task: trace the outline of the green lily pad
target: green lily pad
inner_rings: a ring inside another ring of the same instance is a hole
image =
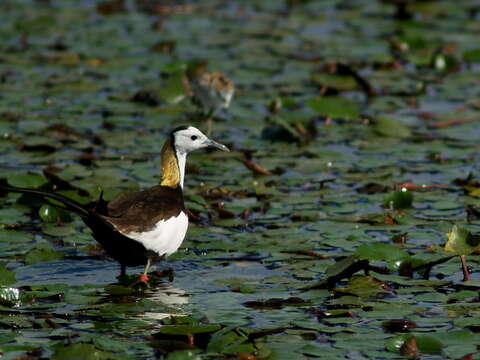
[[[406,138],[410,136],[411,132],[409,128],[401,123],[398,119],[392,117],[382,116],[377,118],[373,128],[376,133],[382,136],[396,138]]]
[[[104,360],[111,359],[114,357],[112,353],[108,353],[97,349],[94,345],[88,344],[74,344],[70,345],[59,345],[55,346],[55,350],[51,360]]]
[[[357,257],[369,260],[375,261],[381,260],[389,262],[403,261],[409,259],[410,255],[404,250],[389,244],[381,243],[375,243],[373,244],[364,244],[358,247],[355,253]]]
[[[353,276],[349,281],[347,286],[341,287],[336,288],[335,291],[352,294],[356,295],[360,297],[370,297],[386,291],[382,287],[383,283],[370,276]]]
[[[183,72],[179,72],[171,75],[167,80],[165,80],[161,89],[159,93],[160,98],[166,103],[171,104],[176,104],[180,102],[185,99],[187,92],[185,88],[185,84]]]
[[[330,117],[339,118],[344,118],[355,119],[359,117],[359,113],[358,106],[355,102],[346,98],[340,97],[318,97],[309,99],[306,103],[313,110],[320,113],[321,115]]]
[[[8,285],[12,284],[16,282],[15,273],[15,272],[6,268],[5,263],[0,262],[0,285],[5,286],[3,285]]]
[[[476,49],[474,49],[466,51],[463,53],[463,57],[466,62],[473,63],[479,63],[480,61],[480,49],[478,48]]]
[[[421,353],[432,354],[440,354],[442,350],[443,345],[439,340],[434,337],[426,335],[421,335],[405,334],[403,335],[397,336],[389,339],[386,343],[386,349],[393,352],[398,352],[407,339],[415,337],[417,345]]]
[[[26,254],[25,261],[28,264],[35,264],[52,261],[62,259],[65,254],[57,252],[49,245],[45,243],[38,245]]]
[[[33,173],[25,173],[21,174],[18,174],[10,176],[7,179],[9,185],[17,187],[32,188],[36,188],[48,183],[48,180],[39,174]]]
[[[165,325],[160,328],[159,333],[166,335],[191,335],[205,333],[211,333],[218,330],[222,327],[218,324],[206,325],[197,325],[193,324],[191,325]]]

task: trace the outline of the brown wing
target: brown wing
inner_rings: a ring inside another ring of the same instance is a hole
[[[127,193],[120,196],[108,203],[108,210],[109,216],[104,216],[105,220],[114,225],[116,229],[123,233],[147,231],[153,228],[158,221],[172,217],[176,217],[184,208],[182,189],[179,187],[173,188],[159,185],[146,190]]]

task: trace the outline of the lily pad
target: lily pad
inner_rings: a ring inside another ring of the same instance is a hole
[[[359,258],[367,259],[372,261],[379,260],[390,262],[403,261],[409,259],[410,255],[404,250],[389,244],[381,243],[375,243],[373,244],[364,244],[358,247],[355,253]]]
[[[410,136],[411,132],[409,128],[401,123],[399,119],[391,117],[386,116],[382,116],[377,118],[373,127],[374,131],[378,134],[382,136],[396,138],[406,138]]]
[[[15,272],[6,268],[5,263],[0,263],[0,285],[5,286],[3,285],[8,285],[16,283]]]
[[[25,262],[28,264],[35,264],[62,259],[65,255],[56,251],[48,244],[44,243],[45,244],[40,244],[28,252],[25,258]]]
[[[39,174],[33,173],[24,173],[22,174],[18,174],[10,176],[7,179],[9,185],[17,187],[36,188],[48,183],[48,180]]]
[[[336,118],[344,118],[355,119],[359,117],[359,113],[358,106],[355,102],[346,98],[340,97],[318,97],[309,99],[306,103],[313,110],[319,113],[324,116]]]
[[[52,357],[53,360],[95,360],[112,359],[113,354],[101,351],[95,348],[95,346],[90,344],[73,344],[69,345],[56,345],[54,353]]]

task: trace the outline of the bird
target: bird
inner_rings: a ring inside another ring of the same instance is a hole
[[[199,108],[201,113],[207,120],[207,134],[210,135],[212,128],[212,118],[222,109],[227,109],[231,102],[235,92],[234,82],[220,72],[208,72],[204,63],[190,65],[186,72],[192,102]]]
[[[92,235],[101,245],[107,254],[120,263],[120,277],[126,277],[126,266],[145,266],[143,274],[139,276],[139,280],[148,283],[149,279],[148,271],[154,261],[164,256],[168,256],[177,251],[184,239],[188,228],[188,217],[184,203],[183,192],[187,154],[195,150],[207,148],[229,151],[226,146],[210,139],[198,129],[192,126],[180,126],[171,130],[161,150],[161,162],[162,172],[160,184],[144,190],[125,193],[108,202],[100,196],[93,207],[87,207],[74,200],[54,192],[38,189],[16,187],[0,184],[0,188],[4,191],[39,195],[45,198],[55,200],[61,203],[59,207],[79,215],[83,221],[92,231]]]

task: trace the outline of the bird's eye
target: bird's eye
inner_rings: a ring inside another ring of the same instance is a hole
[[[196,140],[198,137],[196,135],[192,135],[191,138],[192,141]]]

